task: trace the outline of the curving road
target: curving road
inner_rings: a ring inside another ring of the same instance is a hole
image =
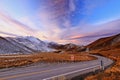
[[[48,63],[44,63],[36,64],[29,66],[17,68],[12,68],[1,70],[0,71],[0,80],[59,80],[70,79],[76,76],[90,72],[97,70],[101,68],[101,59],[102,61],[102,62],[104,66],[104,67],[108,66],[113,63],[113,61],[107,58],[99,56],[95,56],[99,58],[96,60],[88,61],[84,62],[70,63],[51,63],[53,64]]]

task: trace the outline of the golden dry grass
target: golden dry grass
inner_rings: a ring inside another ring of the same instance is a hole
[[[0,68],[11,67],[13,67],[25,65],[33,63],[42,62],[47,62],[51,63],[56,62],[71,62],[71,55],[74,55],[75,59],[74,61],[76,62],[79,61],[86,61],[96,59],[95,57],[90,56],[87,54],[72,54],[64,53],[60,54],[56,53],[35,53],[37,54],[22,55],[4,55],[3,58],[1,54],[0,59]]]
[[[98,51],[94,51],[95,53],[93,54],[97,54],[98,52],[106,57],[110,58],[111,59],[115,60],[115,65],[110,68],[109,68],[103,72],[100,73],[95,75],[89,76],[84,80],[120,80],[120,49],[113,49],[115,50],[105,51],[100,51],[102,52]]]

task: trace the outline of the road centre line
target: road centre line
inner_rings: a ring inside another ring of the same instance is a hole
[[[57,70],[63,69],[68,68],[66,69],[76,67],[81,66],[79,65],[77,66],[64,67],[54,69],[41,71],[28,73],[20,74],[10,76],[6,77],[8,76],[1,78],[0,79],[0,80],[4,80],[9,79],[20,77],[28,76],[32,75],[37,74],[48,72],[54,71]],[[83,64],[81,65],[85,65],[87,64]]]
[[[48,80],[53,79],[57,77],[63,76],[74,73],[83,71],[89,69],[97,67],[100,67],[100,65],[96,65],[96,66],[89,67],[87,68],[74,71],[62,74],[54,76],[48,78],[42,79],[44,80]]]

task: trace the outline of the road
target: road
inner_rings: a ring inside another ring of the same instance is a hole
[[[0,80],[57,80],[55,79],[59,80],[70,79],[76,76],[90,72],[100,69],[101,65],[101,59],[103,62],[103,64],[105,67],[113,63],[113,61],[107,58],[99,56],[95,56],[99,58],[96,60],[82,62],[78,62],[74,63],[75,62],[69,63],[51,63],[53,64],[47,63],[40,63],[29,66],[20,67],[18,68],[19,67],[15,68],[9,68],[4,70],[0,70]]]

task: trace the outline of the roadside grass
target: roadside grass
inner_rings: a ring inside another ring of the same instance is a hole
[[[98,54],[99,53],[104,56],[109,58],[115,61],[115,65],[114,65],[111,67],[107,69],[103,72],[99,73],[98,74],[89,76],[84,79],[87,80],[120,80],[120,49],[113,49],[115,50],[103,51],[95,51],[91,53],[96,54]]]
[[[96,59],[96,58],[87,54],[75,54],[63,53],[59,54],[61,53],[34,53],[36,54],[21,55],[0,55],[0,68],[3,68],[14,67],[26,65],[34,63],[43,62],[49,63],[53,63],[58,62],[56,63],[63,62],[74,62],[87,61]],[[72,60],[71,59],[71,55],[74,55],[74,61]]]

